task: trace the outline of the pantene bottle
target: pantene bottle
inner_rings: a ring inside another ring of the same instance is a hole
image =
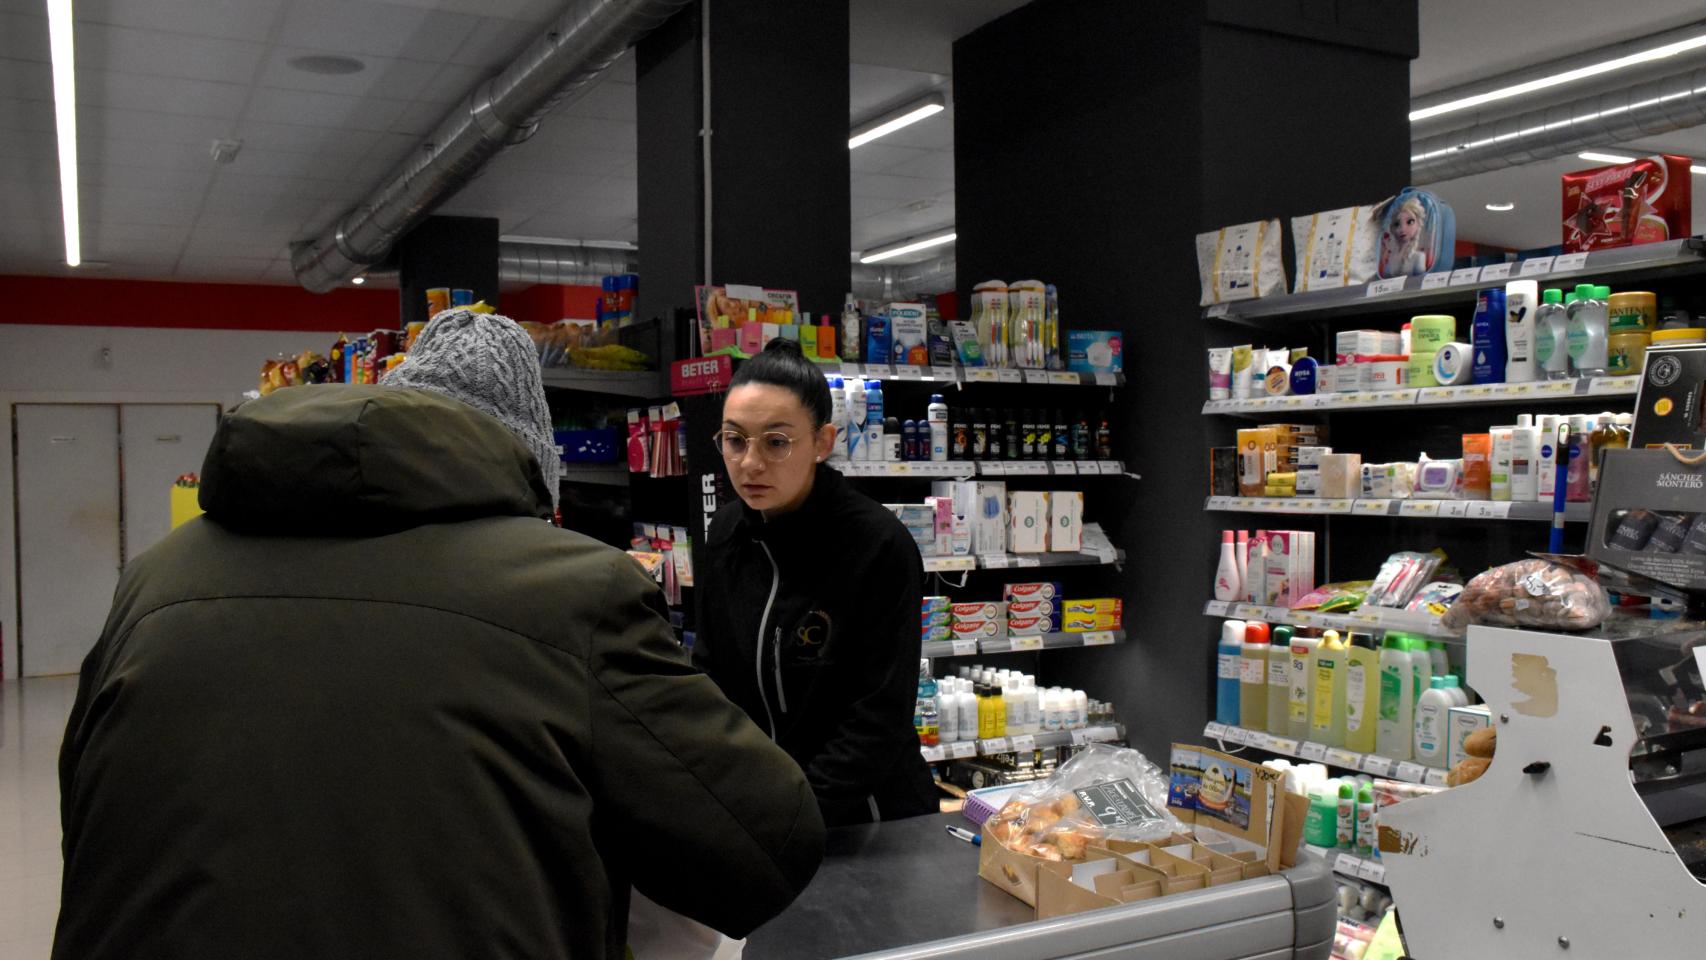
[[[1346,699],[1346,648],[1337,631],[1327,630],[1312,656],[1311,669],[1310,740],[1332,747],[1342,747],[1344,740],[1344,710]]]
[[[1312,662],[1314,652],[1322,642],[1317,637],[1294,637],[1290,643],[1288,674],[1289,685],[1287,734],[1292,738],[1301,741],[1310,739],[1311,733],[1310,695],[1312,686]]]
[[[1288,626],[1276,626],[1272,629],[1267,669],[1267,732],[1281,736],[1287,735],[1288,730],[1290,642],[1293,629]]]
[[[1369,635],[1353,634],[1346,656],[1345,748],[1360,753],[1373,753],[1376,745],[1376,717],[1379,708],[1380,672],[1379,659]]]
[[[1251,621],[1247,623],[1241,653],[1240,692],[1240,726],[1248,730],[1267,731],[1267,677],[1270,646],[1270,625],[1260,621]]]

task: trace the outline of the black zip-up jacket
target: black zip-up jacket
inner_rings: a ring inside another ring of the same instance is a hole
[[[185,524],[125,568],[105,631],[85,662],[61,757],[65,870],[55,960],[372,958],[586,960],[624,956],[629,885],[663,906],[740,937],[781,911],[809,881],[821,858],[824,828],[800,769],[689,663],[665,619],[659,591],[628,556],[547,523],[551,500],[530,452],[493,417],[430,392],[327,384],[282,390],[224,417],[202,472],[204,517]]]
[[[798,510],[767,521],[737,500],[716,512],[708,536],[705,567],[699,575],[702,602],[693,660],[802,766],[829,825],[913,816],[938,810],[935,787],[920,754],[913,718],[921,652],[920,619],[923,573],[920,551],[902,524],[887,509],[853,489],[836,470],[819,465],[811,494]]]

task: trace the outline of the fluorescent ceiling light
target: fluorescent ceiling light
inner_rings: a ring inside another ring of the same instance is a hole
[[[908,240],[892,246],[877,248],[866,252],[860,258],[860,263],[865,264],[874,263],[956,241],[957,234],[951,230],[941,234],[916,240]]]
[[[1695,165],[1691,165],[1690,170],[1692,174],[1699,175],[1706,175],[1706,166]]]
[[[1630,156],[1592,151],[1586,151],[1577,154],[1580,159],[1603,163],[1625,163],[1632,162],[1637,158]]]
[[[1511,202],[1499,202],[1497,203],[1489,203],[1485,204],[1485,209],[1494,212],[1507,212],[1514,209],[1515,204]]]
[[[72,0],[47,0],[58,149],[66,264],[73,268],[81,264],[80,241],[75,96],[75,83]]]
[[[939,93],[933,93],[854,128],[850,133],[848,149],[854,149],[945,110],[945,98]]]
[[[1699,35],[1624,56],[1424,108],[1410,112],[1409,119],[1413,122],[1523,95],[1673,56],[1706,46],[1706,34]]]

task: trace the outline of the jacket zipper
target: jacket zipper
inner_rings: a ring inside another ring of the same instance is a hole
[[[774,628],[773,667],[778,696],[780,712],[785,716],[788,712],[780,667],[780,653],[782,637],[782,629],[778,626]]]
[[[758,541],[772,567],[772,586],[761,619],[756,638],[755,677],[769,727],[769,734],[774,743],[777,739],[775,722],[771,711],[763,680],[764,636],[768,628],[768,623],[779,588],[779,569],[769,548],[763,541]],[[779,641],[778,639],[777,662],[778,692],[780,697],[779,668]]]

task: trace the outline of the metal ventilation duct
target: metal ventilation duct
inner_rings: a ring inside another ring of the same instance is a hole
[[[1706,67],[1628,86],[1621,89],[1421,138],[1412,143],[1412,183],[1426,184],[1572,154],[1585,149],[1613,147],[1634,140],[1706,124]]]
[[[861,299],[884,302],[898,300],[917,295],[951,292],[956,289],[957,258],[951,253],[934,259],[908,264],[853,264],[851,270],[851,289],[855,296]]]
[[[690,0],[572,0],[560,15],[498,75],[476,86],[378,190],[356,205],[319,237],[292,246],[292,268],[300,284],[316,293],[328,291],[384,258],[400,236],[471,180],[500,151],[531,136],[541,118],[560,103],[583,92],[625,49],[687,4]]]
[[[604,276],[638,272],[638,253],[634,250],[576,245],[499,241],[499,280],[505,282],[560,284],[598,284]]]

